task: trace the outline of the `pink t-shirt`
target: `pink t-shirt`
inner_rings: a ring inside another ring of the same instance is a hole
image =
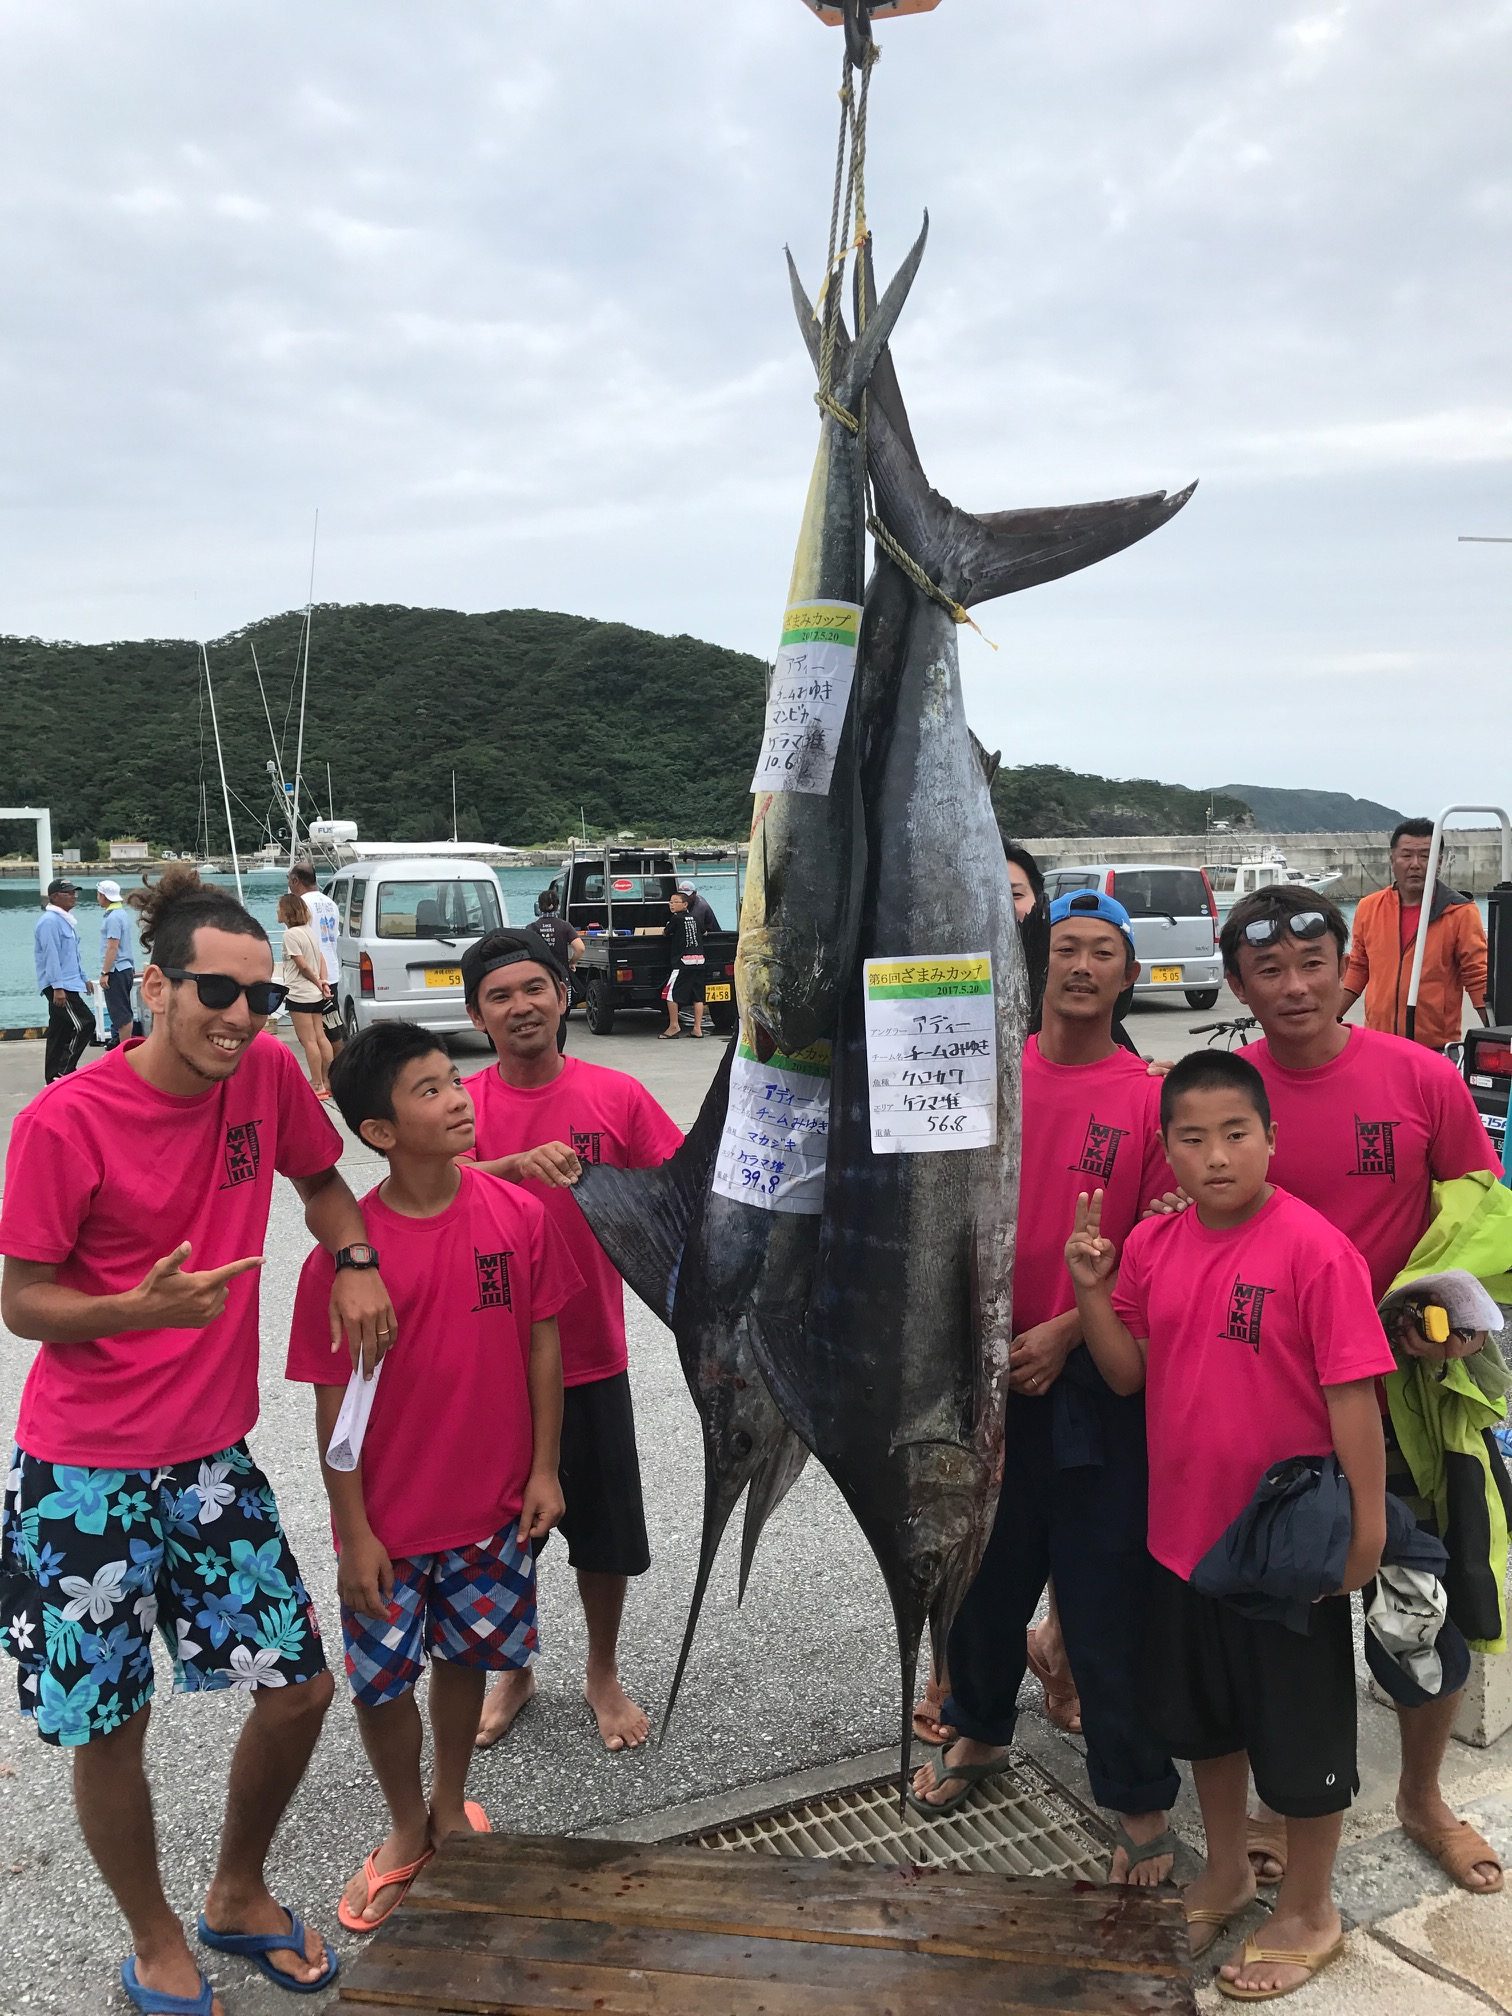
[[[1073,1308],[1075,1297],[1064,1256],[1079,1193],[1104,1189],[1103,1226],[1106,1235],[1121,1244],[1150,1200],[1177,1187],[1165,1157],[1159,1122],[1160,1086],[1143,1061],[1122,1050],[1094,1064],[1062,1067],[1043,1058],[1037,1037],[1030,1036],[1023,1055],[1021,1167],[1013,1293],[1014,1327],[1018,1334]]]
[[[1272,1180],[1308,1203],[1353,1241],[1366,1258],[1376,1299],[1383,1297],[1430,1221],[1432,1180],[1449,1180],[1480,1169],[1500,1173],[1496,1156],[1467,1086],[1451,1064],[1425,1047],[1387,1033],[1351,1026],[1346,1048],[1329,1064],[1301,1072],[1278,1066],[1261,1040],[1241,1053],[1264,1077],[1277,1127],[1277,1145],[1270,1172]]]
[[[488,1540],[518,1514],[534,1451],[528,1368],[532,1323],[556,1316],[582,1281],[540,1205],[520,1188],[465,1167],[457,1197],[445,1211],[428,1219],[401,1215],[383,1204],[377,1187],[361,1201],[364,1220],[396,1312],[398,1338],[387,1356],[363,1443],[360,1469],[369,1526],[393,1557],[428,1554]],[[346,1349],[331,1351],[327,1315],[334,1261],[319,1247],[306,1259],[296,1297],[286,1372],[291,1381],[345,1387],[350,1369]]]
[[[1309,1206],[1278,1188],[1254,1218],[1234,1229],[1204,1227],[1196,1211],[1141,1221],[1125,1242],[1113,1298],[1116,1311],[1135,1338],[1148,1339],[1146,1418],[1149,1453],[1148,1548],[1155,1558],[1183,1579],[1246,1507],[1267,1468],[1290,1457],[1329,1454],[1334,1446],[1324,1388],[1389,1373],[1395,1364],[1376,1313],[1364,1261],[1349,1240]]]
[[[341,1141],[291,1053],[277,1038],[263,1032],[248,1045],[233,1076],[189,1098],[168,1095],[146,1084],[127,1062],[135,1040],[41,1092],[15,1120],[7,1160],[0,1252],[18,1259],[56,1264],[59,1284],[97,1296],[136,1287],[155,1262],[189,1240],[188,1269],[201,1272],[264,1251],[274,1172],[305,1179],[336,1165]],[[35,1458],[73,1465],[147,1470],[212,1454],[247,1435],[258,1417],[259,1271],[233,1280],[224,1313],[203,1329],[169,1328],[119,1334],[81,1343],[43,1342],[34,1359],[22,1398],[16,1441]]]
[[[507,1085],[493,1064],[465,1081],[476,1109],[476,1157],[483,1162],[515,1154],[551,1142],[567,1143],[584,1163],[636,1168],[658,1167],[681,1147],[682,1133],[655,1100],[635,1079],[615,1070],[567,1057],[559,1074],[547,1087],[523,1089]],[[559,1311],[565,1385],[572,1386],[622,1373],[628,1366],[621,1277],[603,1252],[567,1188],[554,1188],[533,1180],[521,1186],[539,1200],[565,1244],[584,1285]]]

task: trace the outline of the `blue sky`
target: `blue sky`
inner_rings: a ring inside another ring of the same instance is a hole
[[[312,514],[322,513],[316,599],[562,608],[772,652],[815,436],[810,374],[786,298],[784,242],[815,285],[827,221],[840,44],[795,0],[514,0],[427,9],[385,0],[303,6],[4,4],[7,121],[0,140],[2,630],[79,638],[215,634],[303,600]],[[880,265],[894,265],[929,207],[932,239],[894,348],[931,478],[964,506],[988,509],[1202,484],[1173,525],[1116,561],[982,612],[999,652],[964,639],[969,704],[977,731],[1010,762],[1052,761],[1119,774],[1342,787],[1412,807],[1497,795],[1512,619],[1512,549],[1458,545],[1458,532],[1511,532],[1512,8],[1505,0],[1345,0],[1319,6],[1214,7],[1209,0],[945,0],[933,15],[886,26],[872,101],[870,197]]]

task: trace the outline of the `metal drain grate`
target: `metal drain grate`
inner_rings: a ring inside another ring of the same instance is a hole
[[[730,1825],[685,1837],[688,1844],[724,1850],[843,1861],[950,1867],[1005,1876],[1104,1880],[1109,1850],[1088,1819],[1031,1760],[1017,1755],[1010,1770],[985,1784],[969,1806],[939,1820],[926,1820],[911,1809],[900,1817],[895,1777],[813,1798]]]

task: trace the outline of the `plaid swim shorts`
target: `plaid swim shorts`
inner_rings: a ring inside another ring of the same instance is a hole
[[[518,1542],[518,1521],[512,1521],[489,1541],[433,1554],[393,1559],[394,1585],[387,1619],[377,1619],[340,1608],[346,1668],[356,1700],[367,1706],[386,1705],[415,1687],[425,1656],[492,1671],[528,1667],[538,1650],[534,1549]]]
[[[15,1449],[0,1511],[0,1647],[19,1663],[20,1706],[44,1741],[71,1748],[116,1729],[152,1699],[154,1686],[151,1634],[160,1630],[173,1657],[176,1688],[184,1692],[279,1688],[313,1678],[326,1667],[316,1614],[283,1531],[273,1492],[242,1442],[203,1458],[155,1469],[126,1470],[52,1464]]]

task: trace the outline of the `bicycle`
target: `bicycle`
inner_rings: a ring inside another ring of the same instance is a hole
[[[1208,1036],[1207,1048],[1213,1048],[1220,1037],[1224,1038],[1224,1048],[1232,1052],[1237,1038],[1239,1048],[1246,1047],[1252,1039],[1250,1033],[1260,1026],[1257,1017],[1246,1016],[1231,1020],[1196,1026],[1189,1029],[1190,1034],[1204,1034]]]

